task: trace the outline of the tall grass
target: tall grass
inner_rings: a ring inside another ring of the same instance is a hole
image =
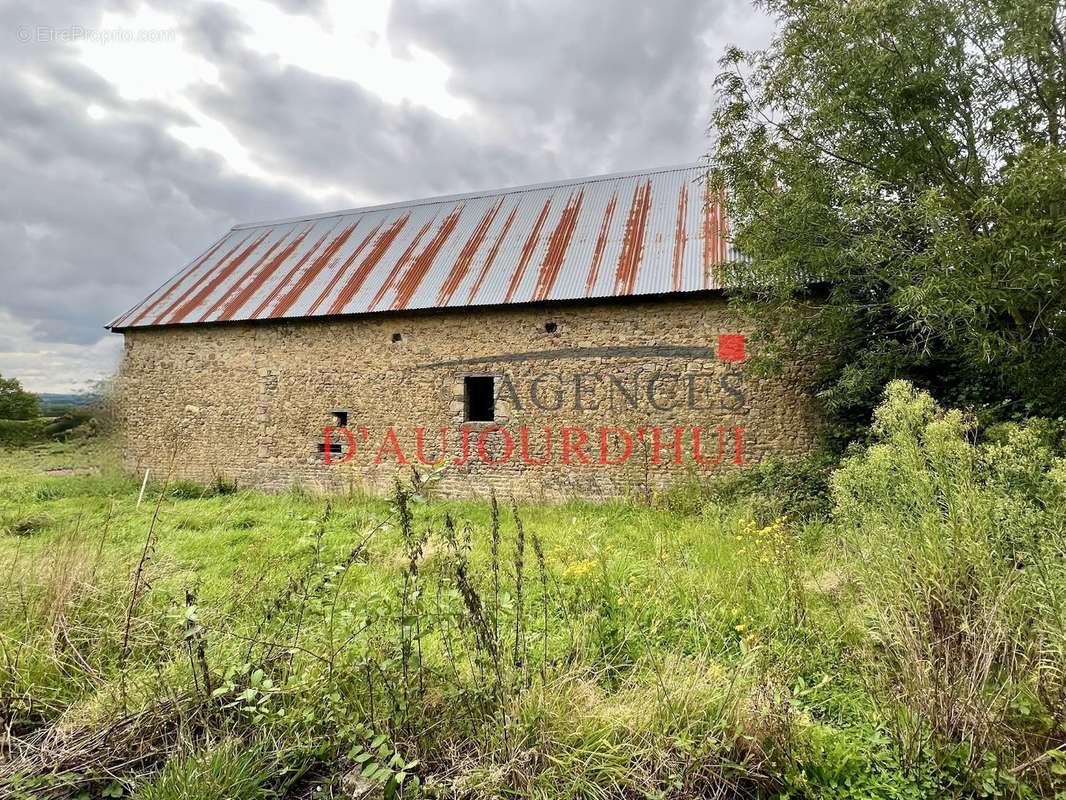
[[[907,762],[918,762],[932,747],[940,757],[955,758],[987,784],[1011,783],[1024,774],[1049,792],[1063,762],[1066,637],[1063,615],[1066,585],[1065,462],[1053,453],[1036,424],[1006,428],[998,440],[976,443],[974,424],[959,411],[943,411],[926,395],[899,381],[889,386],[886,402],[877,412],[874,427],[877,443],[842,466],[833,479],[834,505],[847,563],[851,566],[870,632],[865,667]]]
[[[1064,467],[1046,430],[1036,424],[979,435],[965,417],[902,385],[893,385],[876,421],[875,442],[840,465],[826,490],[825,465],[769,466],[734,486],[660,499],[659,506],[442,502],[425,496],[426,485],[397,486],[392,498],[287,496],[156,486],[137,508],[138,484],[93,477],[44,479],[21,463],[0,465],[0,515],[44,515],[30,534],[0,534],[0,794],[59,798],[119,791],[149,798],[322,796],[571,798],[1049,796],[1064,787]]]

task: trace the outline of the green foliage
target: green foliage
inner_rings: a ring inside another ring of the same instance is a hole
[[[1051,797],[1063,790],[1066,506],[1060,425],[1043,421],[999,426],[983,435],[968,415],[942,410],[926,395],[893,383],[867,448],[855,449],[835,473],[826,462],[777,462],[702,489],[692,508],[574,503],[501,508],[494,503],[421,499],[402,486],[391,501],[356,494],[325,499],[309,493],[212,493],[194,485],[179,498],[151,483],[139,507],[140,481],[111,474],[42,474],[60,464],[80,472],[96,453],[85,443],[7,452],[0,460],[0,517],[5,525],[36,519],[32,536],[0,535],[0,708],[13,746],[0,767],[0,792],[46,800],[98,794],[110,785],[140,797],[662,797]]]
[[[38,397],[40,402],[40,416],[56,417],[79,412],[84,412],[92,408],[98,409],[105,404],[106,396],[110,394],[110,387],[109,382],[101,381],[94,386],[92,391],[73,394],[40,393]]]
[[[168,487],[168,495],[175,499],[201,499],[228,495],[237,491],[236,483],[218,475],[210,484],[201,484],[194,481],[184,479],[171,482]]]
[[[419,760],[405,760],[384,734],[377,734],[366,739],[363,743],[353,745],[347,756],[356,766],[363,781],[368,781],[381,786],[385,800],[393,800],[398,797],[416,797],[421,787],[421,779],[413,772],[419,767]]]
[[[1039,743],[1066,741],[1066,461],[1046,446],[1047,432],[1042,424],[1013,425],[991,441],[975,443],[973,423],[958,411],[942,411],[929,395],[899,380],[888,385],[885,403],[875,412],[874,443],[864,453],[847,459],[833,478],[834,512],[876,647],[868,666],[888,718],[900,721],[895,731],[901,752],[912,755],[932,747],[963,773],[974,791],[997,793],[1018,790],[1010,785],[1020,771],[1041,764],[1030,776],[1047,791],[1066,788],[1053,769],[1056,749]]]
[[[32,420],[38,415],[39,405],[37,396],[24,390],[17,379],[0,377],[0,420]]]
[[[16,536],[31,536],[45,529],[54,523],[54,519],[44,512],[26,513],[23,509],[18,511],[0,516],[0,534],[4,534]]]
[[[754,259],[728,270],[741,298],[779,311],[764,315],[769,356],[808,357],[822,364],[821,392],[843,442],[865,423],[887,380],[905,376],[954,403],[1061,416],[1066,395],[1066,292],[1066,42],[1060,4],[1052,0],[979,0],[961,5],[945,0],[764,0],[759,4],[780,21],[780,34],[766,51],[727,54],[716,84],[722,100],[714,116],[716,177],[727,194],[737,244]]]
[[[49,422],[44,427],[44,433],[53,438],[59,439],[64,438],[76,429],[90,422],[93,418],[92,412],[84,409],[69,412],[57,417]]]
[[[44,431],[45,421],[39,418],[23,420],[14,420],[0,419],[0,447],[19,448],[47,440]]]
[[[773,458],[744,470],[734,471],[711,482],[708,488],[709,497],[715,502],[729,504],[743,504],[752,510],[761,523],[766,524],[779,517],[807,520],[826,515],[830,507],[829,478],[835,463],[831,457],[822,455],[798,459]]]
[[[762,526],[782,517],[806,521],[826,516],[830,508],[829,477],[837,459],[826,453],[800,458],[771,458],[742,470],[732,470],[720,476],[690,475],[654,497],[655,507],[684,515],[698,514],[710,506],[740,507],[748,510]]]
[[[135,792],[133,800],[217,800],[222,797],[231,800],[257,800],[275,796],[264,787],[273,776],[269,755],[263,753],[261,747],[251,747],[238,741],[228,741],[202,752],[169,760],[157,778]]]

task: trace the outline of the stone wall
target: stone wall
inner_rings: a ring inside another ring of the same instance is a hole
[[[410,479],[414,467],[426,473],[440,456],[443,427],[449,462],[462,461],[464,429],[470,458],[434,472],[439,493],[475,497],[489,490],[535,499],[613,496],[654,491],[695,474],[721,473],[775,454],[797,455],[814,446],[819,424],[799,364],[773,380],[746,374],[738,339],[718,339],[745,331],[719,296],[704,295],[685,298],[378,314],[343,319],[185,326],[126,331],[126,350],[116,392],[128,470],[206,481],[220,478],[273,491],[297,484],[319,491],[387,491],[397,472]],[[495,424],[467,423],[466,376],[494,376]],[[347,430],[333,434],[332,465],[325,464],[323,427],[337,425],[336,411],[347,412]],[[696,427],[701,440],[700,463],[694,461]],[[421,460],[417,452],[418,427],[423,429]],[[682,428],[679,448],[674,447],[676,428]],[[633,446],[625,461],[627,435]]]

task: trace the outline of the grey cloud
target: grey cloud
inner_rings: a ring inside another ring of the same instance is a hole
[[[284,11],[291,14],[305,14],[310,16],[314,16],[322,13],[325,9],[325,3],[321,0],[271,0],[273,3]]]
[[[390,104],[356,83],[280,64],[275,58],[254,52],[244,43],[245,23],[229,8],[205,5],[182,27],[185,43],[210,59],[220,71],[220,86],[202,86],[195,95],[199,106],[234,132],[266,171],[296,175],[367,199],[388,200],[498,185],[538,177],[535,165],[544,161],[543,154],[533,154],[534,144],[519,132],[486,130],[471,120],[454,121],[410,103]]]
[[[64,392],[90,389],[99,379],[112,371],[117,364],[122,348],[122,342],[118,336],[107,336],[90,345],[65,344],[53,342],[43,343],[29,331],[20,320],[0,310],[0,327],[6,334],[0,338],[0,374],[18,377],[30,390]]]
[[[88,357],[101,352],[102,324],[146,295],[237,220],[294,213],[319,207],[311,198],[234,174],[218,156],[189,148],[167,133],[168,127],[191,122],[184,113],[160,103],[122,100],[108,83],[75,60],[75,50],[66,43],[34,43],[3,51],[9,77],[0,86],[0,174],[5,175],[0,196],[0,308],[24,325],[21,335],[35,338],[39,347],[84,346]],[[96,24],[96,18],[82,6],[68,18],[86,26]],[[95,121],[86,114],[90,102],[107,110],[107,116]],[[35,352],[34,348],[22,343],[21,352]]]
[[[241,53],[240,68],[224,69],[223,89],[204,87],[197,96],[203,108],[230,128],[250,147],[259,163],[269,171],[291,173],[370,198],[386,200],[503,184],[518,176],[533,176],[531,155],[522,148],[480,135],[478,131],[411,104],[391,105],[356,84],[290,67],[283,67],[267,58]]]
[[[202,87],[196,97],[201,106],[246,141],[260,165],[267,171],[293,173],[371,199],[390,200],[694,160],[703,154],[716,47],[736,31],[732,20],[743,12],[751,22],[751,10],[729,0],[718,5],[684,0],[571,3],[431,2],[427,0],[396,0],[389,23],[388,37],[397,54],[410,56],[415,45],[439,56],[452,70],[450,90],[471,102],[473,113],[453,121],[413,104],[389,104],[355,83],[283,65],[242,45],[240,21],[231,12],[207,11],[191,23],[189,38],[221,69],[221,86]],[[768,33],[769,23],[740,28],[741,37]]]
[[[249,33],[251,29],[232,7],[213,3],[195,3],[188,6],[188,16],[181,22],[180,33],[184,45],[190,49],[200,53],[215,64],[233,58],[233,54],[239,47],[240,36]]]
[[[38,4],[0,2],[0,68],[6,77],[0,84],[0,332],[0,370],[29,370],[41,386],[49,369],[80,375],[111,358],[117,346],[99,326],[153,290],[233,223],[316,211],[357,198],[390,200],[690,160],[702,154],[714,58],[725,40],[751,44],[770,32],[740,1],[704,2],[518,2],[396,0],[389,20],[388,41],[400,55],[419,47],[438,56],[451,69],[449,91],[469,101],[471,113],[453,121],[417,105],[387,103],[358,84],[284,65],[247,47],[248,22],[223,4],[204,2],[160,9],[177,16],[182,45],[210,61],[219,70],[220,86],[197,85],[188,97],[203,111],[227,127],[267,174],[338,191],[344,201],[318,200],[287,187],[292,183],[262,181],[235,173],[215,154],[187,147],[168,131],[190,123],[184,111],[162,103],[126,100],[112,85],[78,61],[76,49],[60,43],[19,45],[13,39],[18,25],[100,25],[104,9],[135,7],[133,0]],[[283,10],[315,17],[328,31],[329,20],[322,1],[275,0]],[[87,116],[90,103],[106,110],[100,121]]]
[[[484,116],[499,126],[536,130],[545,147],[558,147],[560,161],[569,172],[629,168],[696,160],[705,150],[704,131],[710,106],[709,80],[717,53],[710,44],[752,35],[735,20],[754,21],[751,8],[733,0],[717,3],[666,0],[650,4],[641,0],[593,0],[586,2],[499,3],[489,0],[444,3],[431,0],[396,0],[389,23],[389,40],[401,50],[417,44],[452,66],[451,91],[474,102]],[[770,29],[768,22],[755,20],[755,37]]]

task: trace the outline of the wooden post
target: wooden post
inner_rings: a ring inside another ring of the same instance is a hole
[[[138,508],[141,504],[145,493],[147,482],[149,477],[150,469],[146,469],[146,472],[143,480],[138,499],[137,506]]]

